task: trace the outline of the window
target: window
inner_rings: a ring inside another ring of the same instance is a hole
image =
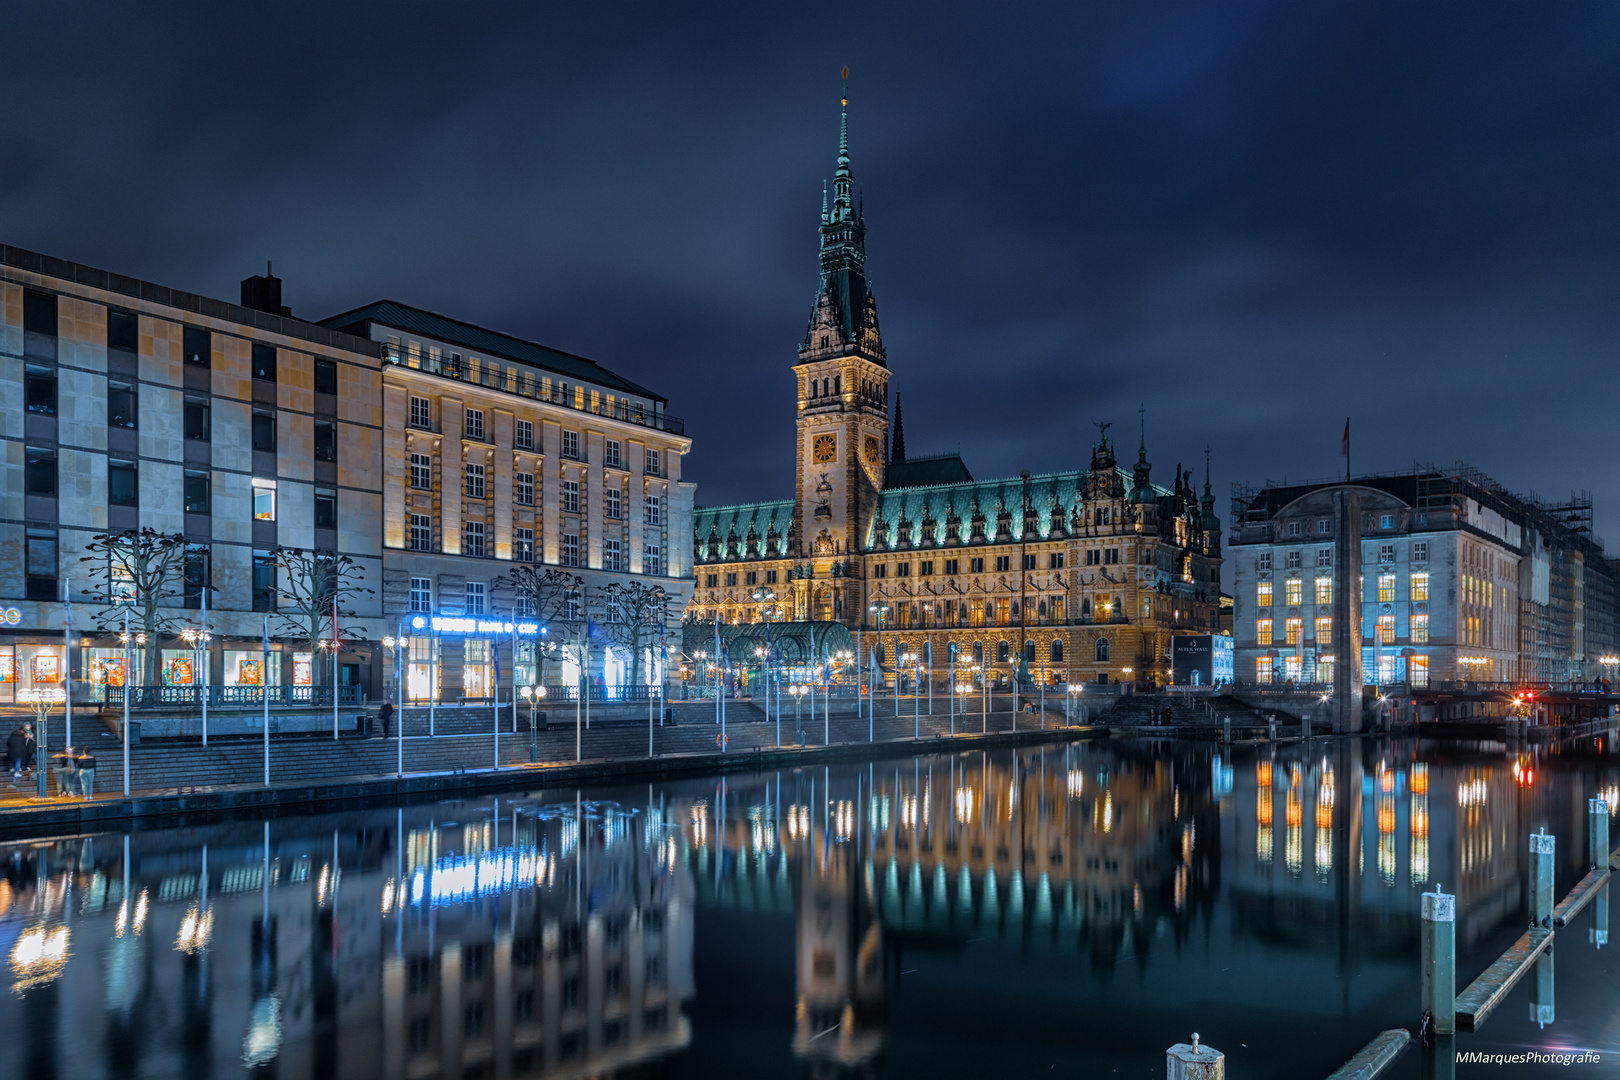
[[[481,410],[468,408],[464,410],[465,414],[464,434],[467,439],[484,440],[485,436],[485,413]]]
[[[187,327],[183,331],[183,356],[185,364],[207,368],[211,367],[211,331]]]
[[[253,504],[253,518],[257,520],[272,522],[276,520],[276,504],[277,486],[275,480],[256,478],[251,481]]]
[[[1411,561],[1416,562],[1424,562],[1428,560],[1428,542],[1413,542],[1411,546]]]
[[[621,492],[616,488],[609,488],[604,493],[604,511],[606,519],[621,519]]]
[[[984,558],[970,558],[970,573],[984,573]]]
[[[58,550],[57,537],[54,530],[30,528],[26,530],[25,573],[27,599],[49,601],[60,599],[57,586],[58,564]]]
[[[1271,645],[1273,641],[1273,620],[1268,617],[1257,619],[1256,631],[1257,645]]]
[[[947,575],[955,575],[959,573],[959,560],[955,559],[944,560],[944,573]]]
[[[619,571],[623,570],[621,555],[621,540],[608,538],[603,540],[603,569],[610,571]]]
[[[1273,586],[1272,582],[1267,581],[1257,582],[1257,607],[1270,608],[1273,603]]]
[[[516,473],[514,487],[514,500],[517,505],[534,506],[534,473]]]
[[[645,453],[645,472],[649,475],[662,476],[661,463],[661,454],[659,450],[649,448]]]
[[[1379,551],[1379,562],[1387,564],[1395,562],[1395,544],[1381,544]]]
[[[1050,663],[1060,663],[1063,659],[1063,643],[1059,640],[1055,639],[1050,643],[1049,656]]]
[[[561,565],[569,567],[578,567],[580,563],[580,551],[579,536],[575,534],[566,534],[562,535]]]
[[[1287,552],[1286,561],[1286,569],[1299,569],[1301,566],[1301,553],[1296,550]]]
[[[1394,527],[1395,519],[1393,514],[1385,514],[1380,516],[1380,528],[1385,529],[1390,529]]]
[[[486,530],[485,523],[476,521],[469,521],[464,523],[463,541],[463,554],[471,557],[480,558],[485,557],[485,546]]]
[[[644,509],[646,524],[659,526],[662,522],[662,500],[660,495],[649,493],[644,504]]]
[[[578,514],[580,510],[579,485],[578,481],[564,481],[562,485],[562,511],[566,513]]]
[[[1315,638],[1318,647],[1330,645],[1332,638],[1332,617],[1318,617],[1315,621]]]
[[[314,362],[314,388],[316,393],[336,395],[338,391],[337,369],[335,360],[317,358]]]
[[[257,451],[274,453],[276,449],[276,417],[274,412],[255,410],[252,415],[252,448]]]
[[[272,346],[253,342],[251,346],[251,360],[252,378],[274,383],[277,378],[276,349]]]
[[[108,339],[107,343],[108,349],[132,353],[138,352],[138,318],[134,313],[109,310],[107,316]]]
[[[1033,554],[1025,553],[1022,559],[1022,568],[1027,571],[1036,569],[1037,563],[1037,556]]]
[[[411,550],[424,552],[432,550],[432,520],[430,515],[416,514],[410,514],[410,537],[409,542]]]
[[[705,587],[710,588],[715,588],[718,584],[718,574],[707,574],[705,577]]]
[[[1377,620],[1377,633],[1379,642],[1385,644],[1393,643],[1395,639],[1395,615],[1380,615]]]
[[[138,506],[138,467],[135,461],[108,460],[108,501],[111,505]]]
[[[578,622],[582,617],[583,602],[580,590],[568,590],[564,594],[565,621]]]
[[[1410,599],[1414,602],[1427,601],[1429,597],[1429,572],[1413,572],[1410,577],[1410,584],[1411,592]]]
[[[737,585],[737,576],[735,572],[729,572],[725,574],[725,583],[727,587],[733,587]]]
[[[410,458],[410,484],[412,488],[426,490],[431,489],[432,483],[432,461],[429,455],[413,453]]]
[[[184,508],[187,513],[210,514],[210,484],[208,474],[202,471],[187,470],[184,475],[183,486]]]
[[[1291,537],[1296,537],[1301,535],[1302,531],[1302,523],[1297,521],[1290,521],[1287,526],[1287,535]]]
[[[900,562],[896,564],[896,577],[909,577],[911,572],[911,565],[909,561],[904,562]]]
[[[658,545],[648,545],[645,550],[644,562],[646,574],[654,576],[662,575],[661,550]],[[774,583],[776,576],[776,571],[766,571],[767,583]]]
[[[579,433],[565,430],[561,432],[561,457],[578,460],[581,456],[580,452]]]
[[[533,424],[531,420],[515,420],[514,429],[514,447],[518,449],[533,449]]]
[[[277,561],[269,550],[254,550],[252,556],[252,610],[256,612],[273,612],[276,608],[277,578]]]
[[[1272,556],[1270,552],[1264,552],[1257,555],[1256,566],[1256,571],[1269,572],[1272,568]]]
[[[1302,632],[1302,619],[1297,617],[1290,617],[1285,620],[1285,641],[1289,646],[1300,644]]]
[[[1411,616],[1411,638],[1414,643],[1426,643],[1429,639],[1429,616],[1425,613],[1416,613]]]
[[[604,465],[610,467],[623,468],[621,441],[616,440],[606,440],[604,446]]]
[[[45,415],[55,415],[57,410],[57,378],[54,370],[43,366],[30,364],[25,367],[25,411]]]
[[[482,464],[469,463],[465,464],[465,479],[464,492],[467,497],[481,499],[485,497],[485,468]]]
[[[205,544],[188,544],[185,548],[182,574],[183,596],[183,607],[195,610],[201,608],[204,591],[211,588],[211,572],[209,546]]]
[[[423,613],[431,611],[431,579],[426,577],[410,577],[409,606],[409,611]]]
[[[1291,655],[1284,658],[1284,673],[1289,680],[1297,681],[1301,678],[1302,670],[1302,657]]]
[[[1100,638],[1096,641],[1094,654],[1096,662],[1108,662],[1110,658],[1110,646],[1108,638]]]
[[[183,421],[185,438],[200,441],[210,441],[210,409],[207,400],[198,398],[187,398],[184,403]]]
[[[1286,603],[1291,606],[1297,606],[1303,602],[1303,588],[1302,579],[1292,578],[1286,581],[1285,585]]]
[[[534,536],[532,528],[515,528],[513,539],[513,560],[520,562],[534,562]]]
[[[1395,574],[1378,574],[1377,581],[1377,598],[1379,603],[1389,603],[1395,601]]]
[[[33,447],[27,447],[25,451],[25,490],[28,495],[54,497],[57,493],[57,458],[55,450]]]
[[[934,563],[930,560],[924,560],[919,562],[919,576],[932,576],[934,572]]]
[[[319,528],[336,528],[336,506],[337,498],[335,490],[327,489],[316,489],[314,496],[314,527]]]
[[[464,615],[479,615],[486,614],[487,585],[482,582],[470,582],[465,582],[465,600]]]
[[[1319,605],[1328,605],[1332,603],[1332,579],[1328,577],[1317,577],[1315,581],[1315,602]]]
[[[1104,550],[1104,564],[1111,565],[1117,565],[1120,561],[1120,548],[1109,548]]]
[[[878,564],[873,567],[873,574],[874,578],[878,579],[887,578],[887,564]]]
[[[1049,569],[1061,569],[1064,565],[1064,554],[1060,552],[1049,554]]]
[[[337,457],[336,442],[336,426],[334,422],[317,420],[314,424],[314,456],[316,461],[335,462]]]
[[[1325,536],[1331,532],[1331,519],[1324,518],[1317,521],[1317,532]]]
[[[430,400],[424,397],[411,396],[409,407],[409,422],[410,426],[421,428],[431,428],[430,411]]]
[[[1004,572],[1010,570],[1010,556],[997,556],[995,568],[997,572]]]
[[[1327,548],[1318,549],[1316,563],[1317,567],[1327,567],[1332,565],[1332,550]]]
[[[1273,659],[1269,657],[1258,657],[1256,661],[1256,680],[1260,683],[1270,683],[1274,681]]]
[[[997,662],[1007,662],[1010,657],[1010,646],[1008,642],[1004,640],[998,643],[997,648]]]

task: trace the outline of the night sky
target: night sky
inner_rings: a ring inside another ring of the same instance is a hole
[[[1343,469],[1339,436],[1349,415],[1356,472],[1464,459],[1510,486],[1552,499],[1590,488],[1602,533],[1620,543],[1620,458],[1611,423],[1620,337],[1620,5],[1460,3],[1055,4],[1048,8],[868,4],[468,6],[13,5],[6,11],[0,158],[0,240],[228,300],[271,259],[296,315],[316,319],[386,296],[581,353],[664,393],[696,442],[686,470],[703,505],[790,495],[793,364],[817,286],[817,212],[836,156],[838,69],[849,64],[853,171],[867,203],[869,268],[912,454],[960,449],[977,477],[1083,467],[1100,418],[1133,460],[1138,403],[1145,403],[1155,480],[1211,450],[1222,519],[1232,480],[1323,478]]]

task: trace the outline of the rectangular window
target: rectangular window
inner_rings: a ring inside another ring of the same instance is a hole
[[[581,458],[580,451],[579,433],[565,430],[561,434],[561,457],[577,460]]]
[[[1257,571],[1268,572],[1272,569],[1272,556],[1270,552],[1264,552],[1257,555],[1256,567]]]
[[[1379,603],[1389,603],[1395,601],[1395,574],[1380,574],[1377,578],[1377,598]]]
[[[336,528],[337,520],[336,506],[337,500],[336,490],[328,489],[316,489],[314,496],[314,527],[319,528]]]
[[[1104,550],[1104,564],[1117,565],[1120,561],[1120,549],[1116,548],[1109,548]]]
[[[581,620],[583,612],[582,596],[579,590],[567,590],[564,595],[565,621],[576,622]]]
[[[873,568],[873,576],[877,579],[882,579],[887,577],[887,564],[876,564]]]
[[[516,473],[514,480],[514,500],[517,505],[524,506],[534,506],[534,473]]]
[[[718,574],[707,574],[705,577],[705,587],[710,588],[718,587]]]
[[[1257,583],[1257,607],[1268,608],[1273,606],[1273,584],[1269,581],[1262,581]]]
[[[778,583],[778,571],[773,569],[766,571],[766,584],[774,584]]]
[[[1287,552],[1286,561],[1286,569],[1298,569],[1301,565],[1301,553],[1296,550]]]
[[[1330,645],[1332,638],[1332,617],[1318,617],[1315,621],[1315,636],[1316,643],[1319,647]]]
[[[924,560],[919,562],[919,576],[932,576],[934,572],[934,562],[931,560]]]
[[[43,415],[55,415],[57,411],[57,377],[55,371],[43,366],[30,364],[25,367],[25,411]]]
[[[997,572],[1005,572],[1010,570],[1010,556],[996,556],[995,568]]]
[[[1429,572],[1415,572],[1410,575],[1411,601],[1416,602],[1422,602],[1429,600]]]
[[[1316,563],[1317,567],[1327,567],[1332,565],[1332,550],[1327,548],[1318,549]]]
[[[1385,529],[1389,529],[1393,528],[1395,519],[1393,514],[1385,514],[1380,516],[1380,528]]]
[[[1411,634],[1413,643],[1426,643],[1429,639],[1429,616],[1425,613],[1416,613],[1411,616]]]
[[[603,540],[603,569],[610,571],[619,571],[623,570],[621,556],[621,540],[609,538]]]
[[[184,508],[187,513],[209,514],[211,505],[209,476],[206,472],[189,470],[184,473],[183,486]]]
[[[562,534],[561,565],[569,567],[578,567],[580,563],[580,537],[575,534]]]
[[[464,615],[482,615],[486,613],[487,584],[482,582],[465,582],[465,600]]]
[[[486,533],[485,523],[476,521],[466,521],[464,525],[462,554],[470,557],[481,558],[485,557],[486,549],[485,545]]]
[[[485,440],[485,413],[481,410],[466,408],[465,413],[465,421],[464,432],[466,439]]]
[[[1302,674],[1302,657],[1291,655],[1284,658],[1284,674],[1288,680],[1299,681]]]
[[[533,449],[533,424],[531,420],[515,420],[514,429],[514,447],[518,449]]]
[[[984,559],[981,557],[970,559],[970,573],[980,573],[984,572]]]
[[[1273,682],[1274,678],[1273,659],[1269,657],[1258,657],[1256,661],[1256,678],[1257,682],[1264,684]]]
[[[1288,522],[1287,529],[1287,534],[1291,537],[1296,537],[1301,535],[1302,531],[1302,523],[1297,521]]]
[[[606,440],[604,446],[604,465],[609,467],[622,468],[623,466],[621,441],[615,440]]]
[[[1413,542],[1411,549],[1411,561],[1416,562],[1424,562],[1428,560],[1428,542]]]
[[[276,520],[276,505],[277,487],[276,480],[253,478],[251,482],[253,502],[253,516],[255,520],[268,521],[272,522]]]
[[[28,528],[26,532],[25,568],[26,574],[26,595],[29,600],[51,601],[60,599],[57,586],[58,574],[58,544],[55,530]]]
[[[1328,605],[1332,603],[1332,579],[1328,577],[1317,577],[1315,581],[1315,602],[1319,605]]]
[[[316,393],[336,395],[338,391],[337,369],[335,360],[317,358],[314,362],[314,388]]]
[[[655,449],[647,449],[645,455],[645,471],[648,475],[657,476],[662,476],[660,451]]]
[[[132,353],[138,352],[138,318],[134,313],[109,310],[107,317],[108,340],[107,345],[109,349]]]
[[[210,408],[206,399],[188,398],[184,402],[184,437],[191,440],[210,441]]]
[[[735,572],[728,572],[725,576],[726,582],[725,582],[728,587],[734,587],[737,583],[737,576]]]
[[[410,484],[413,489],[430,490],[432,485],[432,460],[429,455],[412,453],[410,460]]]
[[[1302,631],[1302,619],[1297,617],[1286,618],[1285,625],[1286,643],[1292,646],[1300,643]]]
[[[896,564],[896,577],[909,577],[911,572],[911,565],[909,561],[907,562],[901,562]]]
[[[251,346],[251,357],[252,379],[275,383],[277,378],[276,349],[272,346],[253,342]]]
[[[532,528],[515,528],[513,539],[513,560],[526,563],[534,561],[534,534]]]
[[[414,427],[427,429],[431,427],[430,399],[423,397],[411,396],[409,408],[409,424]]]
[[[1331,533],[1331,519],[1323,518],[1318,521],[1317,526],[1317,530],[1319,534],[1325,535]]]
[[[185,547],[182,577],[183,587],[183,607],[195,610],[201,608],[204,590],[211,588],[211,572],[209,546],[204,544],[189,544]]]
[[[1036,569],[1037,556],[1033,554],[1025,553],[1022,559],[1022,568],[1027,571]]]
[[[432,583],[430,577],[414,577],[410,577],[409,610],[413,612],[431,612]]]
[[[647,545],[644,561],[646,574],[654,576],[661,576],[662,572],[661,550],[658,545]],[[775,571],[767,571],[767,582],[774,582]]]
[[[138,467],[135,461],[108,460],[108,501],[111,505],[138,506]]]
[[[1289,606],[1297,606],[1303,602],[1303,586],[1301,578],[1287,579],[1285,586],[1286,602]]]
[[[276,417],[274,412],[255,410],[252,415],[252,446],[255,451],[276,452]]]
[[[54,295],[24,290],[24,328],[26,332],[53,336],[57,336],[57,303]]]
[[[252,610],[256,612],[273,612],[276,608],[277,578],[277,563],[273,554],[267,550],[255,550],[252,555]]]
[[[1271,645],[1273,641],[1273,620],[1269,617],[1258,619],[1256,623],[1256,631],[1257,645]]]
[[[55,450],[28,446],[25,450],[25,491],[27,495],[46,496],[56,496],[58,488],[57,481],[57,456]]]
[[[1379,562],[1387,564],[1395,562],[1395,544],[1381,544],[1379,554]]]
[[[621,519],[621,492],[616,488],[609,488],[604,493],[604,507],[605,517],[609,519]]]
[[[1396,619],[1394,615],[1380,615],[1377,620],[1377,629],[1378,641],[1384,644],[1394,643],[1395,637],[1395,627]]]
[[[746,576],[745,583],[750,586],[757,585],[757,571],[747,571]]]
[[[645,497],[644,510],[646,524],[653,525],[662,525],[662,504],[661,495],[651,494]]]
[[[183,331],[183,356],[185,364],[206,368],[211,367],[211,331],[187,327]]]
[[[578,481],[564,481],[562,485],[562,511],[566,513],[578,514],[580,510],[579,485]]]
[[[1049,554],[1049,569],[1062,569],[1064,565],[1064,554],[1060,552]]]
[[[465,479],[464,492],[467,497],[481,499],[485,497],[485,466],[468,462],[465,466]]]
[[[412,514],[410,518],[410,550],[425,552],[432,550],[432,520],[430,515]]]
[[[335,423],[327,421],[314,421],[314,456],[316,461],[333,462],[337,461],[337,452],[336,427]]]

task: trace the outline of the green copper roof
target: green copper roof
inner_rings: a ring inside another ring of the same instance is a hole
[[[694,509],[694,539],[697,562],[720,561],[750,557],[749,540],[753,540],[752,557],[787,557],[787,541],[793,525],[793,503],[792,499],[778,501]],[[774,531],[777,543],[775,553],[770,552],[768,543]],[[710,555],[711,540],[715,555]]]

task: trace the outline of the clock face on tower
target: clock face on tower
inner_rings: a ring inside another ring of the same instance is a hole
[[[881,457],[881,445],[877,438],[869,435],[865,438],[864,451],[866,461],[870,464],[875,466],[879,464]]]
[[[813,460],[817,463],[829,463],[835,460],[836,454],[836,437],[827,433],[816,437],[813,444]]]

